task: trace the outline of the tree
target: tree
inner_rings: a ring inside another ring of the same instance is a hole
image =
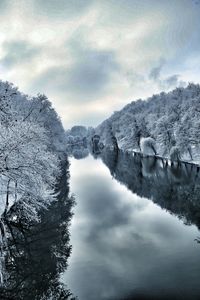
[[[63,151],[64,147],[62,143],[62,138],[65,134],[60,120],[47,97],[43,95],[39,95],[35,98],[31,98],[19,92],[18,89],[9,83],[0,81],[0,202],[1,215],[0,222],[0,228],[2,239],[0,242],[0,250],[5,249],[6,241],[5,222],[10,211],[16,206],[22,219],[40,221],[39,212],[42,208],[47,208],[55,199],[55,182],[60,173],[60,158],[66,154]]]
[[[146,137],[148,138],[141,138],[140,144],[141,150],[143,153],[148,154],[152,154],[152,152],[155,156],[157,154],[156,147],[156,143],[154,139],[150,137]]]
[[[112,147],[115,149],[113,150],[118,150],[118,145],[117,140],[113,132],[112,125],[109,121],[107,124],[106,137],[106,146],[108,147]]]
[[[96,129],[98,133],[105,142],[106,138],[106,135],[109,135],[110,129],[108,123],[112,124],[112,129],[117,140],[119,147],[123,149],[135,149],[140,148],[140,141],[141,137],[148,137],[150,136],[156,140],[157,146],[157,152],[161,155],[170,157],[170,151],[172,147],[177,146],[181,154],[182,158],[200,160],[200,154],[198,149],[200,145],[200,84],[190,84],[185,88],[178,88],[168,93],[162,93],[158,95],[154,95],[144,101],[140,100],[134,101],[126,105],[122,110],[115,113],[109,118],[100,124]]]

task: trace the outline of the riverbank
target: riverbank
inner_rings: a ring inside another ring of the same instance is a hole
[[[139,151],[133,150],[126,150],[120,149],[120,151],[130,154],[136,155],[140,155],[142,157],[153,157],[162,160],[166,167],[168,164],[169,166],[173,165],[184,164],[195,166],[198,168],[199,171],[200,167],[200,162],[194,161],[180,160],[176,161],[170,160],[170,158],[159,155],[147,154],[143,153]]]

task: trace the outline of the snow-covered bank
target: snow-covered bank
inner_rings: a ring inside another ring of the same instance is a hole
[[[140,158],[149,158],[147,157],[159,159],[161,162],[162,160],[163,165],[167,165],[171,166],[172,165],[185,164],[195,166],[199,169],[200,167],[200,161],[188,160],[181,159],[178,161],[174,160],[176,161],[171,160],[169,157],[166,157],[158,155],[149,154],[143,153],[139,151],[135,150],[127,150],[125,151],[121,150],[121,151],[133,156],[138,155],[142,157]]]
[[[48,208],[56,198],[55,191],[56,180],[60,175],[60,158],[66,156],[64,153],[64,147],[65,133],[60,120],[47,97],[43,95],[31,98],[18,91],[19,90],[10,83],[0,81],[0,250],[1,254],[0,261],[0,282],[3,283],[4,254],[7,250],[7,244],[8,234],[5,226],[9,213],[15,211],[17,214],[23,221],[34,222],[40,221],[40,217],[39,213],[41,209]]]
[[[96,133],[100,135],[102,143],[109,144],[108,135],[116,137],[120,149],[132,151],[133,150],[142,152],[148,154],[156,154],[145,150],[141,149],[141,140],[145,138],[150,138],[155,141],[156,153],[157,155],[171,159],[177,156],[181,160],[199,164],[200,162],[200,85],[190,83],[187,88],[178,88],[168,93],[162,93],[158,95],[154,95],[146,100],[142,100],[134,101],[127,105],[120,111],[115,112],[113,115],[102,123],[95,129]]]
[[[0,96],[1,100],[0,107],[0,167],[1,198],[6,199],[6,208],[7,212],[12,202],[17,202],[21,205],[22,213],[26,215],[30,218],[36,218],[38,209],[47,205],[53,200],[53,188],[56,178],[59,174],[59,159],[58,154],[64,149],[63,140],[65,136],[63,127],[56,113],[47,97],[43,95],[38,95],[37,97],[31,98],[19,92],[18,89],[8,82],[0,82]]]

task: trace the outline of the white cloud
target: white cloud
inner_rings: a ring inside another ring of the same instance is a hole
[[[56,2],[51,0],[44,1],[32,0],[8,0],[1,10],[0,27],[0,64],[1,78],[14,82],[24,92],[34,94],[40,92],[46,93],[60,114],[65,126],[70,126],[78,121],[93,125],[97,125],[99,121],[110,115],[113,110],[119,109],[133,99],[149,96],[153,93],[179,85],[184,81],[200,80],[200,73],[197,67],[200,61],[199,53],[200,43],[199,33],[200,25],[200,10],[195,3],[187,0],[164,1],[152,0],[137,1],[131,0],[104,0],[100,1],[90,0],[73,0]],[[164,58],[164,63],[159,71],[160,58]],[[157,80],[151,76],[156,75],[157,67]]]

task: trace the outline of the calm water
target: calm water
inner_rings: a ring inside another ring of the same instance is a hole
[[[197,170],[190,167],[165,167],[162,162],[149,159],[134,158],[123,153],[117,154],[109,153],[103,153],[101,158],[94,159],[91,155],[79,160],[71,157],[70,176],[70,190],[75,194],[77,204],[74,209],[74,215],[70,229],[71,234],[72,254],[68,261],[69,267],[63,275],[63,280],[71,291],[81,300],[122,299],[169,299],[200,299],[200,246],[198,242],[200,223],[200,185]]]

